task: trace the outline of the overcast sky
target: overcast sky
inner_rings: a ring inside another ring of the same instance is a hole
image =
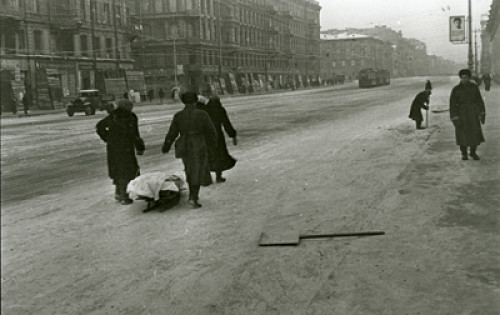
[[[468,0],[318,0],[321,6],[321,31],[327,30],[332,28],[343,29],[351,27],[358,27],[369,28],[378,25],[385,25],[395,30],[401,30],[404,36],[418,39],[426,43],[428,54],[435,54],[467,65],[468,44],[456,45],[449,43],[449,31],[448,22],[450,16],[461,15],[468,15]],[[488,13],[492,0],[472,0],[473,29],[480,29],[480,16]],[[478,32],[477,36],[479,45],[480,39]],[[477,51],[480,55],[480,47]]]

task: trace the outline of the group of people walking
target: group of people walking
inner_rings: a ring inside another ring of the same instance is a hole
[[[455,128],[455,133],[456,143],[460,149],[462,160],[468,160],[469,156],[475,160],[481,160],[476,151],[478,145],[485,141],[481,126],[485,124],[486,111],[485,110],[485,104],[477,84],[472,82],[472,72],[468,69],[461,69],[458,74],[460,78],[460,83],[453,88],[451,92],[449,104],[450,118]],[[425,90],[418,93],[411,104],[409,118],[415,121],[416,125],[416,129],[424,129],[421,125],[423,117],[420,109],[429,110],[430,97],[432,89],[430,81],[426,81]],[[491,79],[488,75],[485,81],[485,90],[489,92]]]
[[[233,140],[233,144],[237,145],[237,133],[230,121],[226,111],[217,96],[211,97],[207,104],[200,103],[197,93],[188,91],[181,94],[181,101],[186,105],[183,109],[174,114],[170,127],[161,149],[162,154],[168,153],[173,145],[175,149],[175,157],[182,159],[187,182],[189,186],[189,203],[196,208],[202,207],[199,201],[200,186],[212,185],[211,171],[216,173],[216,182],[221,183],[227,181],[222,175],[224,171],[232,169],[237,161],[229,154],[222,128]],[[132,112],[133,104],[128,100],[120,100],[116,109],[96,124],[97,134],[107,145],[108,173],[116,188],[115,193],[115,199],[125,205],[132,203],[126,191],[127,186],[130,181],[139,175],[139,167],[135,153],[142,155],[145,149],[145,145],[139,133],[137,116]]]
[[[189,189],[189,203],[196,208],[200,208],[199,195],[201,186],[212,185],[211,171],[216,173],[215,181],[219,183],[225,182],[223,172],[234,167],[237,161],[228,153],[223,130],[233,139],[233,144],[237,146],[237,134],[218,96],[214,96],[207,100],[199,97],[195,92],[188,91],[181,94],[180,98],[185,107],[174,115],[161,149],[162,154],[169,153],[173,145],[175,149],[175,157],[182,160]],[[144,154],[145,144],[139,133],[137,116],[132,112],[133,104],[129,99],[118,100],[117,108],[96,124],[97,133],[107,145],[107,158],[109,175],[115,186],[115,199],[125,205],[133,202],[129,197],[126,190],[129,182],[139,175],[139,167],[136,156]],[[485,123],[485,105],[478,86],[471,82],[471,70],[464,69],[459,72],[460,83],[453,88],[450,97],[450,118],[455,128],[456,143],[460,148],[463,160],[468,160],[469,156],[476,160],[480,159],[476,151],[477,146],[484,141],[481,125]],[[421,109],[428,110],[432,88],[431,82],[427,80],[424,91],[418,93],[411,105],[409,117],[416,122],[416,129],[424,129],[421,125],[423,120]]]

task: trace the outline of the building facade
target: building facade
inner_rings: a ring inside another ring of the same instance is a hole
[[[489,56],[488,57],[490,62],[490,68],[484,70],[490,70],[483,73],[487,73],[488,72],[492,74],[492,79],[499,84],[500,84],[500,22],[500,0],[493,0],[491,6],[489,19],[487,23],[486,30],[489,42],[489,51],[485,54]]]
[[[343,34],[348,34],[366,35],[380,40],[391,46],[391,55],[392,65],[384,65],[384,69],[390,71],[393,77],[414,76],[420,76],[440,74],[447,74],[454,73],[454,64],[441,58],[432,58],[427,53],[427,49],[425,43],[416,39],[409,38],[405,38],[400,31],[395,31],[383,25],[367,29],[351,28],[344,30],[333,29],[322,32],[322,34],[336,35]],[[438,74],[436,69],[440,69]],[[379,65],[377,68],[381,68]]]
[[[342,33],[335,35],[322,34],[320,43],[321,61],[321,69],[320,76],[326,81],[331,84],[340,83],[346,80],[348,81],[357,79],[359,71],[367,68],[391,70],[393,62],[392,46],[388,43],[373,36],[366,35]]]
[[[320,5],[313,0],[130,0],[134,21],[138,26],[140,35],[133,48],[137,68],[144,69],[147,85],[153,87],[157,92],[160,87],[169,91],[175,86],[195,89],[197,92],[205,94],[244,93],[275,88],[306,86],[319,81],[319,22]]]
[[[126,90],[125,71],[133,68],[130,44],[130,12],[127,1],[123,0],[1,0],[0,5],[0,55],[2,82],[2,111],[11,111],[12,103],[7,100],[27,93],[31,100],[31,108],[46,109],[63,108],[68,99],[74,98],[81,89],[99,88],[103,93],[122,93]]]

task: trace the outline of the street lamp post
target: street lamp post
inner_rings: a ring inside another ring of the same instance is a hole
[[[176,46],[176,35],[174,35],[173,38],[173,43],[174,61],[174,77],[175,87],[179,86],[178,85],[177,80],[177,63]]]
[[[473,55],[472,36],[472,15],[471,0],[468,0],[468,13],[469,25],[468,23],[469,36],[468,47],[469,45],[468,56],[468,66],[469,70],[473,71],[474,66]]]

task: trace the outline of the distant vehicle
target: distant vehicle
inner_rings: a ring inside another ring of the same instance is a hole
[[[359,72],[358,79],[360,88],[372,87],[384,85],[390,85],[390,72],[387,70],[366,68],[368,69],[363,69]]]
[[[89,90],[80,90],[78,98],[66,105],[66,110],[69,117],[73,116],[75,112],[83,112],[87,115],[94,115],[97,109],[102,111],[107,109],[108,113],[112,111],[113,107],[114,95],[101,95],[100,91],[96,89],[91,89]]]

